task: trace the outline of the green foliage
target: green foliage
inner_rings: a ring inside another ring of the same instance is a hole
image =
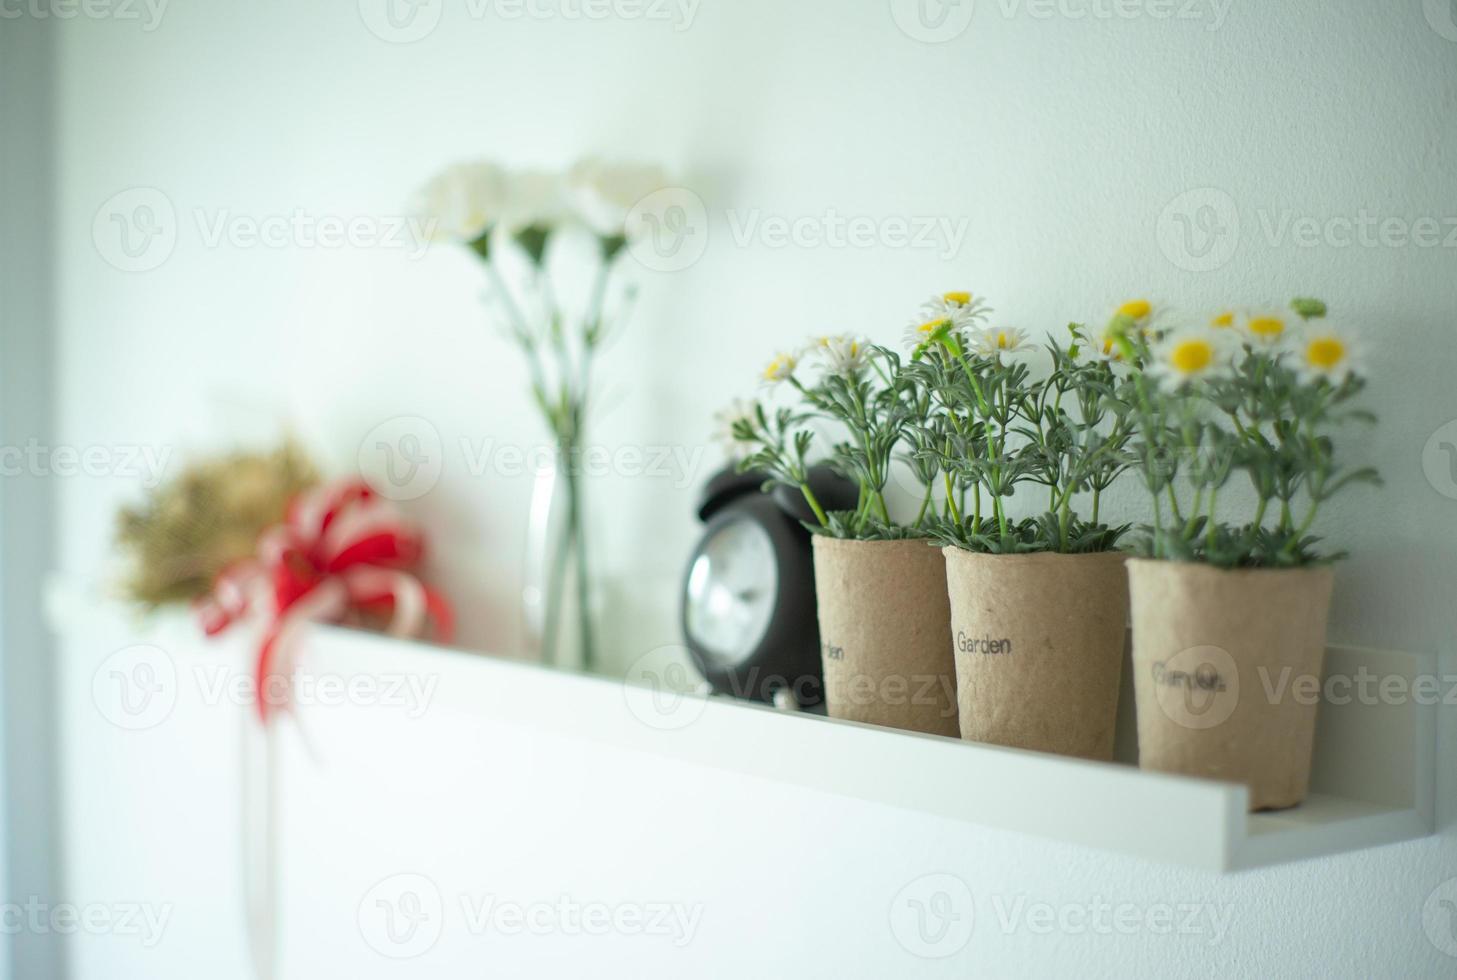
[[[1034,379],[1029,366],[987,343],[974,353],[955,334],[941,334],[908,368],[915,384],[930,392],[940,411],[917,431],[922,454],[948,474],[948,510],[931,531],[941,541],[971,550],[999,554],[1045,551],[1071,553],[1113,549],[1126,528],[1111,528],[1099,522],[1100,495],[1130,466],[1127,445],[1132,433],[1130,393],[1108,363],[1088,358],[1083,328],[1071,324],[1069,344],[1046,343],[1053,367],[1044,377]],[[1009,517],[1006,503],[1020,491],[1030,492],[1036,486],[1047,491],[1047,511],[1017,522]],[[1091,515],[1085,519],[1073,510],[1074,496],[1089,494]],[[968,489],[972,498],[969,514],[964,501]],[[999,345],[1005,333],[993,337]]]
[[[1218,318],[1225,330],[1190,335],[1202,356],[1179,361],[1174,336],[1156,325],[1147,301],[1126,303],[1100,333],[1071,323],[1065,342],[1047,341],[1050,369],[1037,376],[1017,355],[1025,348],[1017,330],[973,330],[986,307],[954,304],[945,298],[928,303],[929,317],[908,330],[916,346],[908,361],[885,347],[866,348],[849,337],[824,338],[809,349],[825,359],[824,369],[810,385],[796,376],[797,358],[782,354],[765,375],[798,391],[802,406],[768,414],[762,405],[733,425],[733,439],[755,447],[743,466],[766,470],[772,482],[799,489],[816,513],[815,533],[850,540],[892,540],[922,536],[956,547],[993,554],[1048,552],[1075,554],[1115,550],[1131,529],[1101,522],[1101,495],[1132,469],[1148,490],[1153,520],[1138,529],[1133,546],[1143,556],[1232,567],[1295,567],[1341,557],[1323,552],[1311,531],[1321,505],[1350,486],[1381,482],[1370,467],[1350,467],[1337,457],[1333,433],[1349,423],[1374,420],[1353,404],[1365,386],[1343,359],[1339,371],[1311,354],[1271,340],[1269,325],[1284,329],[1280,317],[1245,323],[1251,338],[1229,357],[1222,341],[1235,334],[1232,315]],[[828,422],[844,435],[827,452],[831,465],[860,488],[856,509],[826,514],[808,485],[813,422]],[[909,525],[892,521],[885,494],[892,463],[908,466],[923,490],[919,510]],[[1232,524],[1219,519],[1220,492],[1234,480],[1248,480],[1258,502],[1254,514]],[[1046,503],[1033,516],[1014,519],[1009,504],[1043,492]],[[1290,306],[1304,322],[1325,317],[1325,303],[1305,297]]]
[[[742,470],[763,469],[773,483],[800,491],[817,516],[816,532],[839,538],[858,540],[891,540],[924,536],[918,529],[927,508],[909,528],[898,525],[891,516],[885,494],[894,460],[905,459],[925,485],[937,477],[907,441],[919,413],[929,408],[929,399],[904,379],[900,355],[883,347],[868,347],[851,337],[824,337],[809,348],[822,359],[824,368],[809,385],[793,373],[799,362],[794,357],[780,360],[791,367],[785,380],[801,397],[803,410],[780,408],[771,417],[761,403],[732,423],[733,441],[755,447],[740,464]],[[813,433],[806,425],[815,420],[831,423],[844,436],[830,447],[828,461],[834,470],[859,487],[858,506],[853,512],[825,512],[807,481]]]
[[[768,477],[766,490],[775,485],[787,486],[802,493],[822,525],[828,525],[829,518],[809,487],[809,453],[814,433],[803,426],[809,416],[788,408],[779,408],[771,416],[762,404],[756,403],[751,414],[735,419],[732,423],[732,436],[735,441],[759,447],[755,451],[740,460],[739,469],[743,472],[755,470],[764,472]]]
[[[1319,538],[1309,534],[1322,504],[1353,484],[1380,484],[1379,474],[1371,467],[1350,468],[1337,460],[1333,432],[1351,422],[1374,422],[1372,414],[1351,405],[1364,389],[1364,381],[1353,374],[1337,380],[1304,376],[1294,367],[1295,355],[1288,345],[1244,342],[1225,370],[1169,390],[1144,369],[1159,338],[1126,331],[1123,344],[1138,368],[1132,375],[1139,435],[1133,452],[1153,506],[1153,522],[1143,527],[1135,542],[1136,552],[1146,557],[1207,563],[1219,567],[1296,567],[1343,557],[1319,551]],[[1238,477],[1249,481],[1257,502],[1252,521],[1232,525],[1218,519],[1220,491]],[[1325,316],[1325,304],[1315,299],[1297,299],[1290,306],[1305,322]]]
[[[823,524],[804,524],[806,528],[815,534],[826,537],[847,540],[874,541],[912,540],[928,540],[931,536],[920,527],[910,527],[894,523],[888,523],[873,517],[865,518],[859,511],[827,511],[826,515],[827,521]]]

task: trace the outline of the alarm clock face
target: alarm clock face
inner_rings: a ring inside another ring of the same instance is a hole
[[[763,525],[747,515],[736,516],[718,525],[702,543],[689,571],[685,600],[685,626],[702,651],[720,661],[724,668],[742,663],[762,645],[769,630],[777,604],[779,565],[773,541]]]

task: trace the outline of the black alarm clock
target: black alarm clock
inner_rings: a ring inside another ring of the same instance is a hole
[[[815,517],[800,493],[783,486],[764,493],[765,474],[728,468],[714,476],[706,486],[697,514],[707,526],[688,564],[682,594],[682,631],[695,665],[715,693],[787,706],[811,708],[823,702],[823,689],[810,532],[803,526]],[[856,487],[824,465],[810,470],[810,487],[826,510],[850,510],[856,505]]]

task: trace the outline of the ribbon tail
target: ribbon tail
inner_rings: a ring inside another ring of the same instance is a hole
[[[268,722],[259,728],[244,712],[242,716],[240,786],[241,815],[242,871],[249,951],[255,977],[259,980],[274,980],[277,968],[278,920],[277,904],[278,762],[277,726]]]
[[[426,607],[434,627],[434,641],[445,646],[453,641],[455,626],[452,607],[442,594],[426,586],[424,590]]]
[[[282,624],[277,622],[269,628],[261,645],[255,663],[254,680],[255,706],[259,721],[265,726],[269,724],[268,682],[272,674],[282,633]]]

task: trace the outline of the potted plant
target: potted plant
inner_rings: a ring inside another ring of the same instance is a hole
[[[944,564],[924,531],[933,510],[931,487],[939,475],[925,457],[916,452],[917,422],[929,406],[928,396],[911,385],[897,353],[850,336],[831,336],[814,340],[805,352],[778,355],[763,375],[767,386],[794,391],[798,405],[770,410],[758,402],[731,421],[732,437],[750,451],[741,467],[768,472],[772,484],[787,486],[802,494],[814,514],[814,563],[827,709],[831,717],[953,737],[958,734],[950,628]],[[813,426],[827,423],[842,436],[830,453],[831,466],[858,486],[858,505],[850,511],[825,510],[810,485],[808,459],[815,436]],[[910,524],[895,521],[886,495],[894,463],[907,462],[921,489],[919,513]]]
[[[941,314],[918,326],[919,341],[909,372],[940,409],[925,432],[932,457],[947,477],[949,507],[929,530],[943,543],[951,608],[962,738],[1100,760],[1112,759],[1127,613],[1127,584],[1118,542],[1125,529],[1101,522],[1101,495],[1128,466],[1126,447],[1132,433],[1126,381],[1114,368],[1115,350],[1092,343],[1084,326],[1070,325],[1067,343],[1047,342],[1052,369],[1038,380],[1019,355],[1031,347],[1020,330],[987,327]],[[1042,513],[1015,519],[1009,504],[1040,492],[1047,494]],[[1134,304],[1128,312],[1142,317],[1148,311]]]
[[[1109,326],[1113,340],[1135,367],[1132,377],[1135,392],[1139,466],[1153,506],[1153,522],[1141,534],[1130,571],[1140,763],[1146,769],[1242,782],[1249,787],[1251,810],[1293,807],[1307,795],[1316,712],[1314,701],[1292,697],[1290,679],[1321,676],[1336,554],[1323,553],[1311,532],[1322,504],[1350,484],[1380,482],[1375,470],[1338,463],[1332,434],[1341,423],[1372,418],[1351,404],[1365,385],[1357,371],[1357,346],[1349,333],[1327,322],[1323,302],[1295,300],[1290,309],[1215,316],[1206,327],[1146,331],[1126,318]]]

